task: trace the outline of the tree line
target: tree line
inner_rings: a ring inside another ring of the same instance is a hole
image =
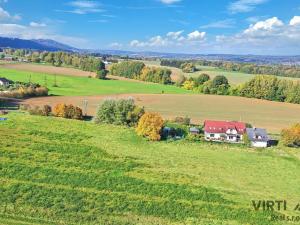
[[[197,77],[193,78],[185,79],[181,85],[184,89],[191,90],[201,93],[207,94],[228,95],[245,97],[261,99],[273,101],[286,102],[291,103],[300,104],[300,82],[293,81],[284,79],[280,79],[275,76],[269,75],[258,75],[246,82],[237,86],[230,86],[228,79],[224,76],[220,75],[212,79],[206,74],[202,74]]]
[[[97,57],[87,55],[58,51],[60,52],[52,52],[42,51],[44,52],[19,49],[3,49],[4,53],[8,55],[14,56],[15,58],[27,60],[29,62],[38,63],[45,62],[57,67],[64,66],[69,66],[80,69],[85,71],[94,72],[105,70],[105,65],[101,59]]]
[[[168,66],[178,68],[182,68],[182,64],[183,65],[187,63],[192,63],[201,66],[208,66],[215,67],[228,71],[241,72],[251,74],[271,75],[289,77],[293,77],[300,78],[300,67],[295,65],[290,66],[286,65],[258,65],[251,63],[240,63],[221,61],[196,60],[161,60],[161,65],[164,66]]]
[[[172,74],[171,70],[163,68],[154,67],[150,67],[146,66],[143,62],[133,61],[122,61],[124,62],[117,63],[110,66],[110,71],[111,75],[119,76],[124,77],[131,79],[133,79],[150,82],[165,84],[172,84],[171,75]]]

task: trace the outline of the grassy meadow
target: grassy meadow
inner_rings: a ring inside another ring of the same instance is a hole
[[[50,94],[54,95],[65,96],[83,96],[96,95],[113,94],[136,93],[153,94],[166,93],[175,94],[190,93],[190,92],[172,85],[166,85],[150,83],[135,82],[120,80],[102,80],[85,77],[81,77],[57,75],[42,73],[0,68],[0,77],[5,77],[14,81],[18,81],[29,82],[27,81],[35,82],[47,86],[50,90]],[[52,87],[55,83],[55,79],[58,87]]]
[[[12,113],[7,116],[9,120],[0,122],[0,162],[0,224],[129,224],[171,224],[220,225],[253,224],[258,225],[283,224],[270,220],[270,212],[254,211],[251,205],[251,200],[268,199],[286,199],[291,206],[297,203],[300,192],[298,185],[300,181],[299,171],[300,167],[299,159],[300,155],[296,150],[276,147],[261,151],[233,145],[201,143],[192,143],[185,141],[151,143],[136,135],[133,129],[107,125],[96,125],[88,122],[33,116],[21,113]],[[285,214],[293,215],[293,210],[288,210]]]
[[[173,71],[174,79],[176,79],[176,75],[178,74],[182,74],[186,77],[196,77],[203,73],[208,74],[212,79],[218,75],[222,75],[226,76],[229,81],[231,85],[236,85],[244,83],[248,81],[253,78],[256,74],[250,74],[241,72],[227,71],[214,67],[208,66],[204,66],[196,65],[196,67],[200,70],[194,73],[186,73],[182,72],[182,70],[177,68],[164,66],[163,67],[167,68]],[[143,61],[146,65],[153,66],[159,66],[160,68],[160,61]],[[284,77],[277,77],[280,79],[286,79],[296,81],[300,81],[300,79],[298,78]]]

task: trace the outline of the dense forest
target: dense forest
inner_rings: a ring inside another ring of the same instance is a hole
[[[192,63],[196,65],[203,66],[210,66],[219,68],[228,71],[242,72],[244,73],[253,74],[272,75],[288,77],[295,77],[300,78],[300,67],[298,66],[273,65],[260,65],[244,63],[238,63],[222,61],[217,61],[197,60],[162,60],[161,63],[162,66],[167,66],[179,68],[182,68],[182,64],[183,65],[187,63]]]
[[[111,65],[110,70],[110,72],[112,75],[124,77],[132,79],[140,80],[150,82],[165,84],[170,84],[172,83],[171,76],[171,71],[167,69],[154,67],[149,67],[144,64],[144,63],[136,61],[123,61],[125,62],[118,63]]]

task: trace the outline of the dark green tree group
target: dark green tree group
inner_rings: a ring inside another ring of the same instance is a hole
[[[110,73],[113,75],[118,76],[139,80],[157,83],[166,84],[170,84],[172,83],[171,76],[172,72],[170,70],[162,68],[154,67],[149,67],[144,64],[144,63],[136,61],[125,61],[111,65],[110,69]]]
[[[133,126],[137,125],[138,122],[142,115],[145,113],[144,108],[142,108],[136,105],[133,99],[122,99],[118,100],[112,99],[108,99],[103,102],[99,107],[95,116],[94,121],[97,123],[103,123],[119,125]]]

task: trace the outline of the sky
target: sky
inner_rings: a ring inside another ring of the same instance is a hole
[[[0,0],[0,36],[28,39],[52,39],[75,47],[89,49],[107,49],[141,51],[151,51],[177,53],[217,54],[246,54],[269,55],[300,55],[300,0],[294,0],[92,0]]]

